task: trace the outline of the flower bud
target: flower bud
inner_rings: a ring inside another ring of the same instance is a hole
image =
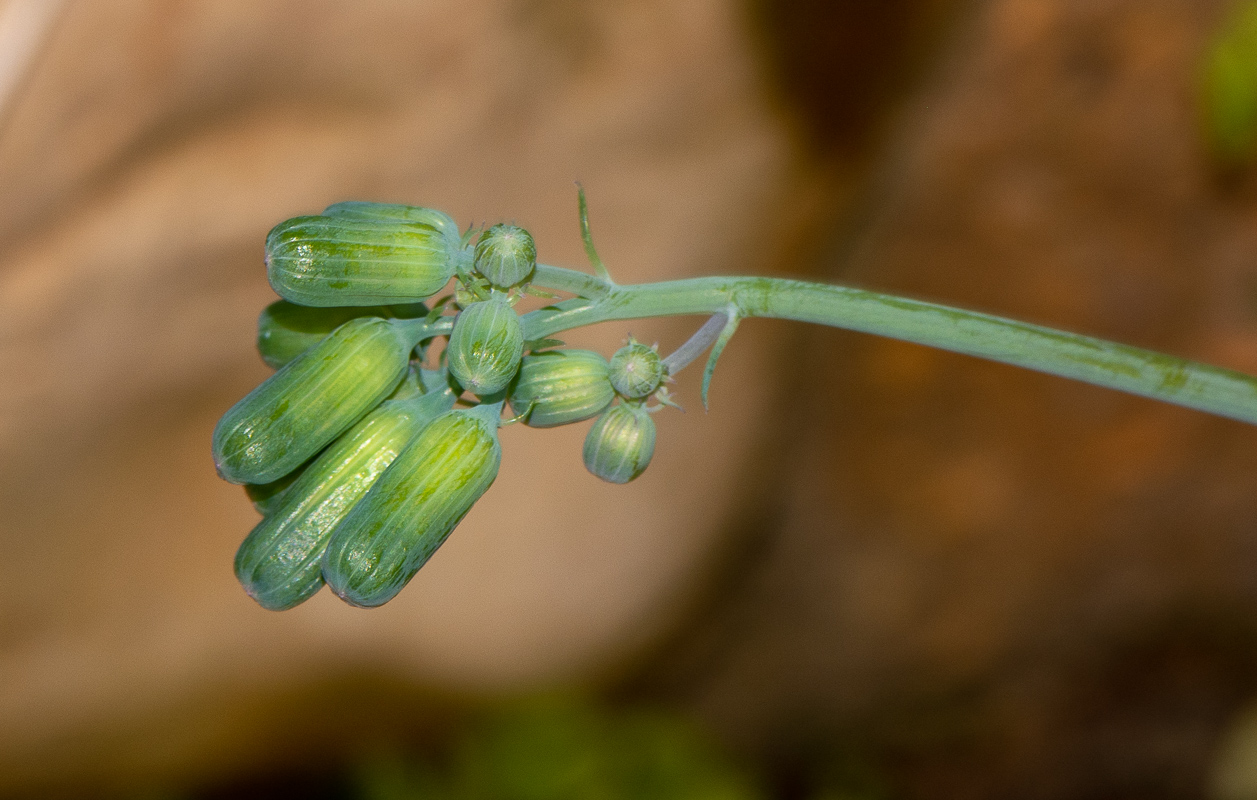
[[[266,609],[284,610],[305,601],[323,585],[321,559],[332,531],[408,444],[436,417],[452,408],[456,397],[448,389],[405,401],[386,401],[324,451],[289,489],[276,510],[257,525],[240,546],[235,561],[235,574],[247,593]]]
[[[301,475],[308,464],[304,464],[283,477],[265,484],[245,484],[243,488],[247,496],[258,513],[267,516],[274,512],[282,503],[287,491]]]
[[[628,483],[640,475],[648,466],[653,455],[655,440],[655,425],[648,411],[640,405],[620,403],[606,410],[591,428],[586,437],[582,456],[589,472],[605,481],[618,484]]]
[[[661,358],[655,349],[629,339],[630,343],[621,348],[612,356],[609,366],[609,378],[616,392],[628,399],[640,399],[648,396],[658,389],[665,375],[665,369]]]
[[[482,234],[475,248],[474,269],[494,286],[503,289],[507,289],[523,282],[531,276],[536,264],[536,251],[533,239],[527,230],[513,225],[499,224],[491,227]]]
[[[350,321],[279,370],[226,412],[216,425],[213,436],[213,452],[219,475],[232,483],[266,484],[293,471],[382,401],[392,391],[407,371],[411,344],[397,326],[381,318],[359,318]]]
[[[421,303],[368,307],[333,307],[319,308],[297,305],[281,299],[266,307],[258,318],[257,348],[266,364],[277,369],[323,339],[339,326],[351,319],[366,316],[373,316],[409,319],[425,316],[429,310]]]
[[[269,234],[266,241],[267,278],[280,297],[304,306],[360,306],[419,301],[442,290],[455,271],[455,260],[462,244],[433,226],[415,222],[375,220],[346,215],[297,217],[278,224]]]
[[[615,395],[608,378],[607,360],[591,350],[563,349],[531,354],[523,358],[519,373],[509,391],[510,405],[515,414],[527,414],[523,421],[529,426],[540,428],[552,427],[580,421],[597,415],[611,403]]]
[[[518,370],[523,350],[522,325],[514,309],[499,295],[487,300],[473,303],[461,311],[455,320],[446,352],[449,371],[465,389],[477,395],[490,395],[505,389]]]
[[[357,201],[350,201],[333,204],[323,211],[323,216],[338,216],[380,221],[400,221],[422,223],[437,229],[448,238],[458,242],[460,238],[457,223],[448,215],[438,210],[406,205]]]
[[[323,575],[330,588],[346,602],[359,607],[376,607],[393,598],[437,549],[495,479],[502,459],[497,430],[501,402],[447,412],[427,426],[401,454],[334,530],[323,558]]]

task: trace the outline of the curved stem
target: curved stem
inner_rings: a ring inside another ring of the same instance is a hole
[[[985,314],[853,288],[784,279],[756,277],[712,277],[633,285],[611,285],[582,273],[538,265],[536,284],[585,296],[524,315],[525,338],[540,339],[569,329],[611,320],[678,315],[723,313],[732,306],[741,317],[765,317],[802,321],[891,337],[1011,364],[1156,399],[1257,425],[1257,377],[1121,344]]]

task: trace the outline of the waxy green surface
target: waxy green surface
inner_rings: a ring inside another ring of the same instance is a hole
[[[647,397],[658,389],[666,375],[661,357],[652,347],[636,342],[631,342],[614,353],[609,363],[609,375],[610,381],[616,392],[625,398],[636,399]]]
[[[306,350],[320,342],[335,329],[351,319],[372,316],[387,318],[410,319],[421,318],[427,315],[429,309],[421,303],[382,306],[317,307],[302,306],[283,300],[268,305],[258,317],[257,347],[263,361],[277,370]]]
[[[321,560],[332,530],[378,479],[383,472],[428,423],[454,406],[455,396],[448,390],[401,401],[386,401],[333,444],[310,465],[286,493],[278,508],[254,528],[238,550],[235,562],[235,574],[247,593],[265,608],[275,610],[289,609],[314,595],[323,584]]]
[[[213,455],[220,476],[233,483],[265,484],[283,477],[319,451],[388,396],[407,371],[411,342],[395,324],[381,318],[361,318],[352,320],[283,367],[226,412],[213,430]]]
[[[349,215],[297,217],[278,224],[268,235],[266,245],[268,280],[282,298],[304,306],[368,306],[421,301],[439,292],[453,276],[460,244],[435,227],[422,223],[370,219]]]
[[[597,415],[613,401],[615,393],[608,378],[608,361],[598,353],[579,349],[563,349],[534,353],[524,357],[517,377],[511,385],[508,396],[514,415],[527,414],[522,420],[530,427],[547,428],[581,421]]]
[[[505,298],[499,295],[483,301],[472,303],[460,312],[455,320],[446,352],[449,371],[468,391],[481,396],[494,394],[505,389],[518,370],[522,356],[524,339],[520,319]]]
[[[628,483],[641,475],[650,463],[654,451],[656,432],[655,425],[648,411],[642,405],[621,403],[607,409],[591,428],[586,437],[583,449],[583,456],[586,467],[593,475],[607,482],[618,484]]]
[[[437,229],[448,239],[456,243],[460,241],[457,223],[445,213],[434,209],[401,204],[381,203],[361,201],[347,201],[328,206],[323,212],[323,216],[337,216],[379,221],[403,221],[425,224]]]
[[[431,423],[397,458],[366,495],[335,528],[323,559],[323,575],[330,588],[345,601],[360,607],[377,607],[395,596],[432,555],[496,478],[502,456],[497,431],[500,403],[448,412]]]
[[[503,289],[511,288],[523,282],[531,276],[536,266],[536,249],[532,236],[524,229],[511,225],[499,224],[491,227],[481,235],[474,252],[474,269],[494,286]]]

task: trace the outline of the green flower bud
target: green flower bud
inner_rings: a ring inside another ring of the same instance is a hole
[[[281,300],[268,306],[258,318],[257,347],[265,363],[277,370],[310,347],[316,344],[345,322],[358,317],[373,316],[409,319],[425,316],[429,311],[423,303],[368,307],[336,307],[318,308],[302,306]]]
[[[474,269],[493,285],[502,289],[507,289],[523,282],[531,276],[536,264],[536,251],[533,239],[527,230],[513,225],[499,224],[491,227],[482,234],[475,248]]]
[[[584,443],[583,456],[586,467],[595,476],[611,483],[622,484],[632,481],[646,469],[653,455],[655,440],[655,425],[648,411],[639,404],[619,404],[610,408],[597,420],[588,433]]]
[[[616,392],[628,399],[640,399],[648,396],[657,390],[665,377],[665,368],[661,358],[655,349],[639,343],[630,339],[630,343],[619,349],[610,360],[609,371],[610,380]]]
[[[395,325],[381,318],[357,318],[341,326],[328,337],[287,364],[228,410],[216,425],[213,436],[213,452],[219,475],[232,483],[266,484],[293,471],[382,401],[393,390],[407,370],[411,343]]]
[[[523,350],[522,325],[514,309],[499,295],[487,300],[473,303],[461,311],[455,320],[446,352],[449,371],[465,389],[477,395],[490,395],[505,389],[518,370]]]
[[[457,224],[449,215],[437,210],[407,205],[356,201],[350,201],[333,204],[323,211],[323,216],[340,216],[379,221],[401,221],[422,223],[437,229],[448,238],[454,241],[461,241]]]
[[[322,587],[321,558],[334,527],[361,499],[394,459],[431,421],[452,408],[456,397],[448,389],[405,401],[387,401],[338,439],[311,464],[291,487],[274,513],[261,521],[246,538],[236,554],[235,573],[246,592],[266,609],[284,610],[305,601]]]
[[[581,421],[597,415],[611,403],[615,395],[608,378],[608,363],[600,354],[588,350],[564,349],[531,354],[522,359],[520,370],[510,389],[509,400],[515,415],[528,413],[523,422],[532,427],[545,428]]]
[[[346,602],[359,607],[378,607],[395,596],[437,549],[495,479],[502,459],[497,429],[501,402],[451,411],[435,420],[403,451],[369,491],[334,530],[323,558],[323,575],[330,588]]]
[[[282,503],[287,491],[291,486],[301,475],[308,464],[304,464],[295,470],[277,480],[264,484],[245,484],[243,489],[257,511],[264,516],[271,514]]]
[[[267,278],[278,295],[300,305],[321,307],[334,306],[364,306],[423,300],[441,290],[453,275],[461,243],[428,224],[372,220],[349,215],[297,217],[278,224],[268,235],[266,243]]]

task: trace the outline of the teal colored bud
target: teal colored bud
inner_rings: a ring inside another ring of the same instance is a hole
[[[213,435],[213,453],[219,475],[230,482],[264,484],[276,480],[300,466],[382,401],[396,387],[408,368],[411,343],[396,325],[380,318],[357,318],[341,326],[328,337],[287,364],[228,410],[216,425]]]
[[[397,221],[414,222],[428,225],[440,231],[448,238],[456,242],[460,240],[458,225],[450,216],[438,210],[407,205],[358,201],[350,201],[333,204],[323,211],[323,216],[340,216],[379,221]]]
[[[346,602],[359,607],[376,607],[395,597],[437,549],[496,478],[502,456],[497,431],[501,402],[451,411],[435,420],[403,451],[369,491],[334,530],[323,558],[323,575],[330,588]]]
[[[602,412],[614,399],[615,393],[608,379],[608,362],[599,354],[588,350],[563,349],[531,354],[523,358],[518,376],[512,384],[508,395],[512,410],[516,415],[527,414],[523,421],[530,427],[547,428],[585,420]]]
[[[337,307],[319,308],[297,305],[281,299],[268,306],[258,317],[257,348],[264,362],[273,368],[278,369],[320,341],[345,322],[358,317],[371,316],[411,319],[426,316],[429,309],[421,303],[368,307]]]
[[[491,227],[482,234],[475,248],[474,269],[493,285],[502,289],[508,289],[523,282],[531,276],[536,264],[536,251],[533,239],[527,230],[513,225],[499,224]]]
[[[256,511],[264,516],[271,514],[282,503],[287,491],[296,480],[300,477],[307,465],[303,465],[288,474],[276,480],[266,484],[245,484],[243,488],[254,507]]]
[[[583,456],[586,467],[595,476],[611,483],[622,484],[635,480],[647,467],[653,455],[655,440],[655,423],[645,408],[636,404],[619,404],[610,408],[597,420],[588,433],[584,443]]]
[[[609,373],[610,381],[616,392],[628,399],[638,399],[647,397],[658,389],[667,373],[661,358],[655,349],[629,339],[630,343],[619,349],[610,360]]]
[[[523,352],[523,331],[518,315],[502,296],[496,296],[487,300],[473,303],[461,311],[455,320],[446,352],[449,371],[463,387],[474,394],[483,396],[497,393],[505,389],[518,370]]]
[[[265,243],[268,279],[279,296],[299,305],[322,307],[335,306],[363,306],[420,301],[443,289],[455,271],[455,261],[462,244],[429,224],[366,219],[348,215],[296,217],[279,224],[270,232]]]
[[[351,429],[314,460],[285,494],[278,508],[256,526],[240,546],[235,559],[235,574],[246,592],[263,607],[275,611],[292,608],[315,594],[323,584],[321,560],[333,529],[358,502],[405,447],[434,419],[454,407],[455,395],[447,390],[404,401],[387,401]]]

